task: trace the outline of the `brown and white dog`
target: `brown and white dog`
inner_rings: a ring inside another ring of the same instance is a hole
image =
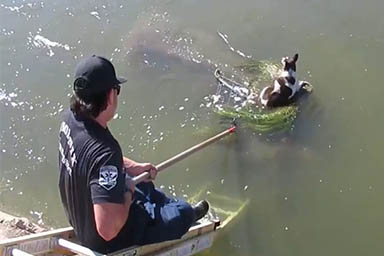
[[[259,97],[262,105],[269,107],[276,107],[285,106],[291,104],[295,99],[295,94],[300,91],[303,86],[309,85],[309,83],[305,81],[298,81],[296,77],[296,63],[298,59],[298,54],[296,54],[292,57],[283,57],[281,61],[283,65],[283,69],[279,77],[274,80],[273,86],[269,86],[264,88],[261,92]]]

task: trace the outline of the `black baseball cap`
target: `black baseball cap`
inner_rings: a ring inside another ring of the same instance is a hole
[[[103,57],[93,55],[80,61],[77,65],[75,69],[74,84],[74,90],[76,94],[87,95],[91,95],[99,93],[115,87],[120,84],[124,83],[127,81],[125,78],[116,76],[115,70],[113,65],[110,61]]]

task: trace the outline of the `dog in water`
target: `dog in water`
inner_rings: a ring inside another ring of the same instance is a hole
[[[277,107],[286,106],[294,102],[297,97],[294,96],[303,88],[311,85],[306,81],[298,81],[296,77],[296,63],[298,59],[298,54],[296,54],[292,57],[283,57],[281,61],[283,65],[283,69],[279,77],[274,80],[273,86],[269,86],[264,88],[261,92],[259,97],[262,105],[269,107]]]

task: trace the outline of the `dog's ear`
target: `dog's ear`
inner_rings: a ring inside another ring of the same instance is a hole
[[[281,63],[285,66],[286,63],[288,59],[288,57],[284,57],[281,59]]]
[[[296,53],[293,58],[294,62],[296,62],[297,61],[299,56],[298,53]]]

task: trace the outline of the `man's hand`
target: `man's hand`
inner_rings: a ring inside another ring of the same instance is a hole
[[[144,180],[144,182],[149,182],[155,180],[155,179],[157,175],[157,170],[155,166],[150,163],[142,163],[143,167],[142,168],[146,170],[150,175],[148,179]]]
[[[148,182],[153,180],[155,179],[157,174],[157,170],[155,166],[153,164],[149,163],[138,163],[132,160],[125,157],[123,158],[124,162],[124,168],[127,173],[132,177],[138,176],[140,174],[144,172],[148,172],[150,173],[150,177],[146,180],[143,182]]]

